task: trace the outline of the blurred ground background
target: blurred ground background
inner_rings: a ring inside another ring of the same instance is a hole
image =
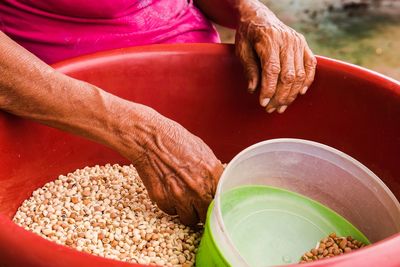
[[[315,54],[321,55],[342,60],[366,67],[396,79],[400,81],[400,0],[278,0],[262,0],[283,22],[305,35],[310,46]],[[234,43],[234,31],[217,26],[223,42]]]

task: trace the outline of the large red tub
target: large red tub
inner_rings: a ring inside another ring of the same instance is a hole
[[[233,47],[228,45],[191,44],[187,45],[161,45],[131,48],[101,53],[67,61],[56,65],[59,70],[74,77],[88,81],[108,91],[124,98],[151,106],[163,114],[177,121],[204,140],[225,163],[245,147],[262,140],[281,137],[289,137],[307,139],[330,145],[356,158],[378,175],[400,200],[400,83],[361,68],[325,58],[318,58],[316,80],[306,95],[298,98],[283,115],[269,114],[259,107],[257,94],[251,95],[246,92],[246,87],[240,64],[233,54]],[[102,145],[29,121],[0,112],[0,266],[134,266],[129,264],[93,256],[54,244],[15,225],[11,220],[19,205],[37,188],[60,175],[88,165],[111,163],[126,163],[126,159]],[[339,257],[310,264],[312,266],[400,266],[400,233],[354,253]]]

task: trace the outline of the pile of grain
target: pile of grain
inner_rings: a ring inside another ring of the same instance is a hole
[[[305,263],[325,258],[328,258],[341,255],[345,253],[348,253],[363,247],[367,245],[357,240],[350,236],[344,237],[340,237],[335,234],[337,233],[332,233],[327,237],[323,238],[317,245],[316,248],[311,249],[310,251],[305,253],[302,257],[300,263]]]
[[[108,258],[143,264],[154,264],[170,266],[190,266],[194,264],[196,250],[200,240],[201,232],[196,232],[181,224],[178,219],[162,212],[149,198],[146,190],[133,166],[108,165],[102,166],[87,167],[76,171],[65,176],[61,175],[54,181],[47,183],[41,188],[33,192],[32,196],[21,205],[13,219],[15,223],[56,243],[68,246],[81,251]]]

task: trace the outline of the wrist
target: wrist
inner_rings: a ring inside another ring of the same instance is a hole
[[[239,13],[240,23],[253,22],[251,23],[265,25],[266,23],[269,24],[279,23],[280,21],[270,9],[266,5],[261,2],[257,0],[240,0],[237,4],[237,8]]]
[[[112,100],[110,107],[111,112],[109,112],[104,124],[107,125],[108,131],[105,135],[106,142],[109,146],[123,155],[133,161],[145,153],[147,153],[148,145],[149,143],[153,143],[159,129],[163,117],[153,109],[149,107],[118,98]]]

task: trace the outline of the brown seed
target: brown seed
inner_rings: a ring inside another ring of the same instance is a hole
[[[340,253],[339,249],[334,249],[333,254],[335,255],[339,255]]]
[[[79,201],[80,200],[76,197],[71,197],[71,202],[75,204],[77,204]]]
[[[67,239],[65,242],[66,245],[70,246],[75,243],[70,239]]]
[[[329,236],[329,237],[334,239],[335,237],[336,239],[336,233],[331,233]]]
[[[118,244],[119,243],[115,240],[113,240],[111,244],[112,247],[116,247]]]
[[[327,256],[329,253],[327,249],[326,248],[323,252],[323,256]]]
[[[85,205],[89,205],[91,201],[89,200],[91,199],[85,198],[83,201],[84,206]]]
[[[350,241],[354,240],[353,239],[351,236],[347,236],[347,240]]]
[[[105,237],[103,233],[98,233],[98,238],[99,240],[103,240]]]
[[[353,250],[349,247],[345,247],[347,248],[344,248],[344,253],[348,253],[352,251]]]
[[[326,245],[324,243],[320,243],[319,248],[324,249],[326,248]]]
[[[339,246],[342,250],[343,249],[347,246],[347,240],[346,239],[342,239],[344,240],[340,241]]]
[[[332,246],[333,244],[333,242],[329,241],[327,242],[326,243],[326,247],[328,248]]]
[[[318,250],[314,248],[314,249],[311,250],[311,252],[314,256],[318,255]]]
[[[318,250],[318,254],[321,255],[323,254],[324,250],[325,249],[319,248]]]
[[[308,252],[305,254],[308,258],[312,258],[313,256],[314,255],[310,252]]]
[[[110,218],[115,219],[117,216],[118,215],[114,212],[113,211],[110,215]]]

